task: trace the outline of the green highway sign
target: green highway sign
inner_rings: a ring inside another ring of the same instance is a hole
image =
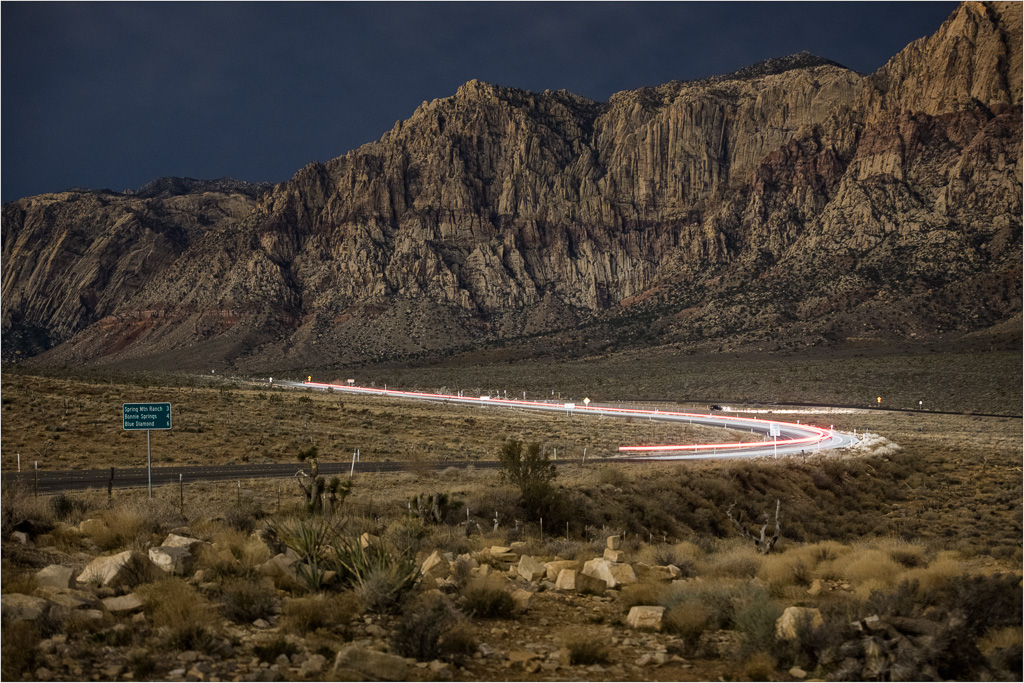
[[[123,430],[171,430],[171,403],[123,403]]]

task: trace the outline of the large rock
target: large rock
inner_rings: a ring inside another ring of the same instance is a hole
[[[262,575],[273,579],[276,584],[288,583],[297,581],[296,560],[293,556],[282,553],[273,557],[266,562],[257,566],[257,571]]]
[[[194,555],[198,553],[202,547],[209,545],[209,544],[199,539],[183,536],[177,534],[171,533],[164,540],[160,547],[169,548],[182,548]]]
[[[15,593],[5,593],[0,598],[0,609],[5,626],[10,621],[36,621],[46,614],[52,604],[47,600],[39,597]]]
[[[525,579],[532,582],[540,579],[546,576],[547,570],[544,564],[540,562],[531,556],[523,555],[520,560],[517,566],[517,572]]]
[[[72,587],[72,582],[74,571],[72,568],[59,565],[50,565],[40,570],[34,575],[35,584],[40,587],[50,587],[60,589],[66,589]]]
[[[195,558],[188,547],[161,546],[152,548],[148,552],[150,560],[168,574],[182,576],[193,573],[195,563]]]
[[[666,608],[659,606],[633,606],[628,613],[626,621],[628,626],[635,629],[647,629],[660,631],[663,615]]]
[[[98,557],[84,568],[77,580],[80,585],[97,585],[114,588],[131,588],[139,584],[151,582],[166,578],[167,574],[158,567],[145,555],[137,551],[130,550],[111,556]]]
[[[355,644],[345,646],[336,656],[332,675],[337,681],[350,680],[405,681],[413,671],[408,661],[395,655],[380,652]]]
[[[562,569],[556,579],[555,584],[555,589],[563,591],[573,591],[581,593],[602,594],[608,588],[607,584],[604,580],[589,575],[583,574],[579,571],[574,569]]]
[[[141,611],[143,607],[143,602],[134,592],[121,596],[106,598],[101,601],[106,610],[114,614],[123,614]]]
[[[824,624],[820,612],[817,608],[811,608],[791,606],[786,609],[776,622],[776,637],[782,640],[795,640],[798,636],[798,629],[802,624],[816,629]]]
[[[444,557],[440,551],[435,550],[424,560],[421,566],[421,574],[425,583],[429,586],[433,586],[437,580],[446,578],[450,572],[450,561]]]
[[[545,567],[546,573],[545,578],[551,581],[555,581],[563,569],[578,569],[579,563],[574,560],[555,560],[557,561],[546,562]]]
[[[630,564],[611,562],[602,558],[596,558],[586,562],[582,571],[583,574],[604,580],[609,588],[615,588],[622,585],[626,585],[637,582],[636,576]]]

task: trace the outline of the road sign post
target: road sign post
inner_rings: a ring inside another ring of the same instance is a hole
[[[145,429],[147,433],[147,472],[149,497],[152,498],[151,444],[150,431],[154,429],[161,430],[171,430],[171,403],[123,403],[123,430],[140,430]]]
[[[777,440],[780,433],[780,428],[778,424],[772,423],[769,428],[769,435],[773,437],[774,441],[774,459],[777,459]]]

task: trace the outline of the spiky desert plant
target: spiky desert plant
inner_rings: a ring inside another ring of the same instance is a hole
[[[407,553],[399,552],[383,545],[372,544],[364,547],[357,538],[339,537],[332,547],[330,562],[337,573],[340,582],[352,586],[368,610],[375,612],[389,611],[399,604],[402,597],[415,583],[420,572],[413,558]]]

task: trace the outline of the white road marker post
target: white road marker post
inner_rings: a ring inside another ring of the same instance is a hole
[[[17,467],[19,474],[21,471],[20,452],[17,455]]]
[[[147,429],[147,466],[148,486],[149,498],[152,499],[152,479],[151,456],[151,449],[150,434],[151,430]]]

